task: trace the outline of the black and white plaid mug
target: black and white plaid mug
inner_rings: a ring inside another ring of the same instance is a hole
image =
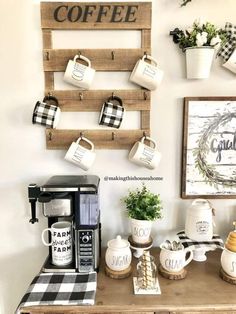
[[[110,127],[119,128],[123,119],[125,110],[123,106],[123,104],[122,99],[117,96],[112,96],[107,99],[107,101],[103,104],[99,120],[99,124],[102,125],[108,126]]]
[[[34,124],[38,124],[43,125],[50,128],[56,128],[57,125],[59,121],[61,110],[60,110],[57,98],[50,95],[49,96],[45,96],[42,102],[38,101],[35,106],[33,113],[32,123]]]

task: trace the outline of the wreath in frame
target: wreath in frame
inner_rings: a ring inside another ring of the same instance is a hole
[[[206,124],[205,128],[204,128],[201,136],[197,142],[197,148],[194,149],[193,153],[195,164],[195,168],[197,168],[199,172],[210,186],[214,186],[216,189],[220,186],[218,185],[229,188],[232,188],[236,186],[236,171],[233,171],[232,175],[227,178],[218,171],[217,172],[216,166],[208,164],[206,160],[208,154],[210,150],[209,143],[209,139],[217,128],[225,125],[233,119],[236,118],[236,113],[228,112],[222,115],[217,114],[216,118],[211,122]]]

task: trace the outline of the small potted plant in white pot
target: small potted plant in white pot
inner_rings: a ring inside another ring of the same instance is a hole
[[[187,79],[205,79],[209,77],[215,51],[219,49],[224,42],[226,41],[227,37],[225,32],[223,29],[219,29],[210,22],[205,22],[200,19],[199,20],[195,20],[192,26],[186,30],[181,30],[177,28],[170,32],[170,36],[172,34],[174,43],[178,44],[180,48],[186,55],[186,61]]]
[[[155,194],[150,192],[144,184],[143,184],[142,188],[131,191],[129,193],[124,199],[127,211],[128,216],[131,220],[131,227],[132,239],[135,243],[142,244],[149,243],[150,239],[151,230],[153,221],[162,218],[162,205],[159,194]]]

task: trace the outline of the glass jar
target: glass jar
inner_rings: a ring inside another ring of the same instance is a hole
[[[148,254],[145,254],[149,252],[144,252],[144,254],[139,258],[137,266],[137,280],[139,288],[142,289],[148,290],[149,289],[154,289],[156,284],[156,273],[157,269],[156,265],[154,261],[154,257]]]

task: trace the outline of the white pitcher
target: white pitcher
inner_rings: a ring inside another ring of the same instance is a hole
[[[185,225],[185,232],[187,237],[193,240],[198,241],[207,241],[212,240],[213,234],[213,209],[209,201],[204,199],[197,199],[193,201],[191,205],[187,210],[186,220]]]

